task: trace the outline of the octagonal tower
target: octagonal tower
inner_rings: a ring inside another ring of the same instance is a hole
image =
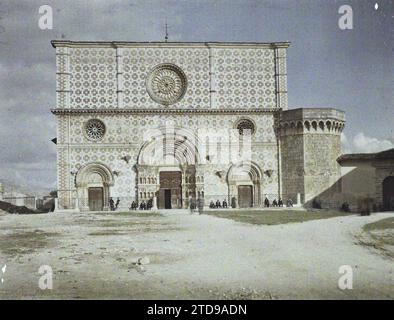
[[[341,141],[340,136],[345,124],[345,115],[343,111],[330,108],[301,108],[283,111],[280,116],[279,133],[280,139],[279,139],[281,159],[280,167],[281,173],[281,186],[282,194],[284,199],[291,198],[295,202],[299,193],[301,196],[301,200],[303,204],[310,205],[315,198],[319,202],[323,201],[325,206],[329,207],[332,200],[328,195],[333,193],[326,191],[334,188],[340,177],[340,167],[336,160],[341,154]]]

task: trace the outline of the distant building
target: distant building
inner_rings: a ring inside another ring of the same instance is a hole
[[[14,186],[7,185],[6,183],[4,184],[0,182],[0,201],[2,201],[10,203],[14,205],[21,206],[25,206],[31,209],[35,209],[37,208],[36,203],[37,198],[35,196],[23,193],[16,191]]]
[[[339,157],[338,161],[342,168],[342,176],[340,180],[340,190],[344,200],[348,201],[350,205],[356,208],[360,205],[359,203],[364,199],[371,199],[372,205],[376,210],[394,210],[394,148],[385,151],[373,153],[345,154]]]
[[[23,193],[12,191],[10,192],[4,192],[3,199],[2,201],[10,203],[17,206],[25,206],[31,209],[36,209],[37,207],[36,200],[36,196],[28,195]]]

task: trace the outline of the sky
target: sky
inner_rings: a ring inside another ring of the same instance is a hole
[[[201,42],[220,41],[267,42],[291,41],[288,51],[288,84],[289,108],[304,107],[333,107],[345,111],[347,122],[342,139],[344,152],[374,152],[394,147],[394,0],[342,0],[139,0],[129,1],[93,0],[68,1],[34,0],[9,0],[0,2],[0,182],[17,185],[21,189],[42,192],[56,189],[56,147],[50,140],[56,136],[55,118],[49,111],[55,107],[55,51],[50,44],[52,39],[118,41],[163,41],[165,35],[164,26],[167,19],[170,41],[197,41]],[[53,10],[53,30],[40,30],[38,23],[40,17],[39,7],[43,5],[50,5]],[[342,31],[337,23],[341,16],[337,10],[343,5],[350,5],[353,12],[353,29]]]

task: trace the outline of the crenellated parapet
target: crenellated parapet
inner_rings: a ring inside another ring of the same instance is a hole
[[[334,109],[312,108],[314,109],[296,109],[284,111],[281,114],[279,125],[279,131],[281,136],[299,134],[309,134],[307,133],[316,134],[341,134],[345,126],[345,113],[342,111]]]

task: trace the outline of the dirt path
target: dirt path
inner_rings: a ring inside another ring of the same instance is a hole
[[[65,298],[107,298],[182,299],[205,298],[209,299],[246,298],[268,299],[273,298],[321,298],[325,299],[382,298],[394,298],[394,262],[358,244],[356,236],[361,232],[364,224],[388,217],[393,217],[393,213],[381,213],[368,217],[352,216],[273,226],[256,226],[205,215],[192,215],[166,212],[163,216],[137,217],[122,215],[74,214],[8,215],[0,217],[0,266],[7,264],[6,272],[2,276],[4,282],[0,284],[0,298],[50,299]],[[41,290],[38,286],[38,268],[42,265],[50,265],[54,273],[52,290]],[[338,290],[339,269],[340,265],[350,265],[353,269],[353,290]],[[139,257],[149,257],[149,263],[145,265],[134,264]]]

